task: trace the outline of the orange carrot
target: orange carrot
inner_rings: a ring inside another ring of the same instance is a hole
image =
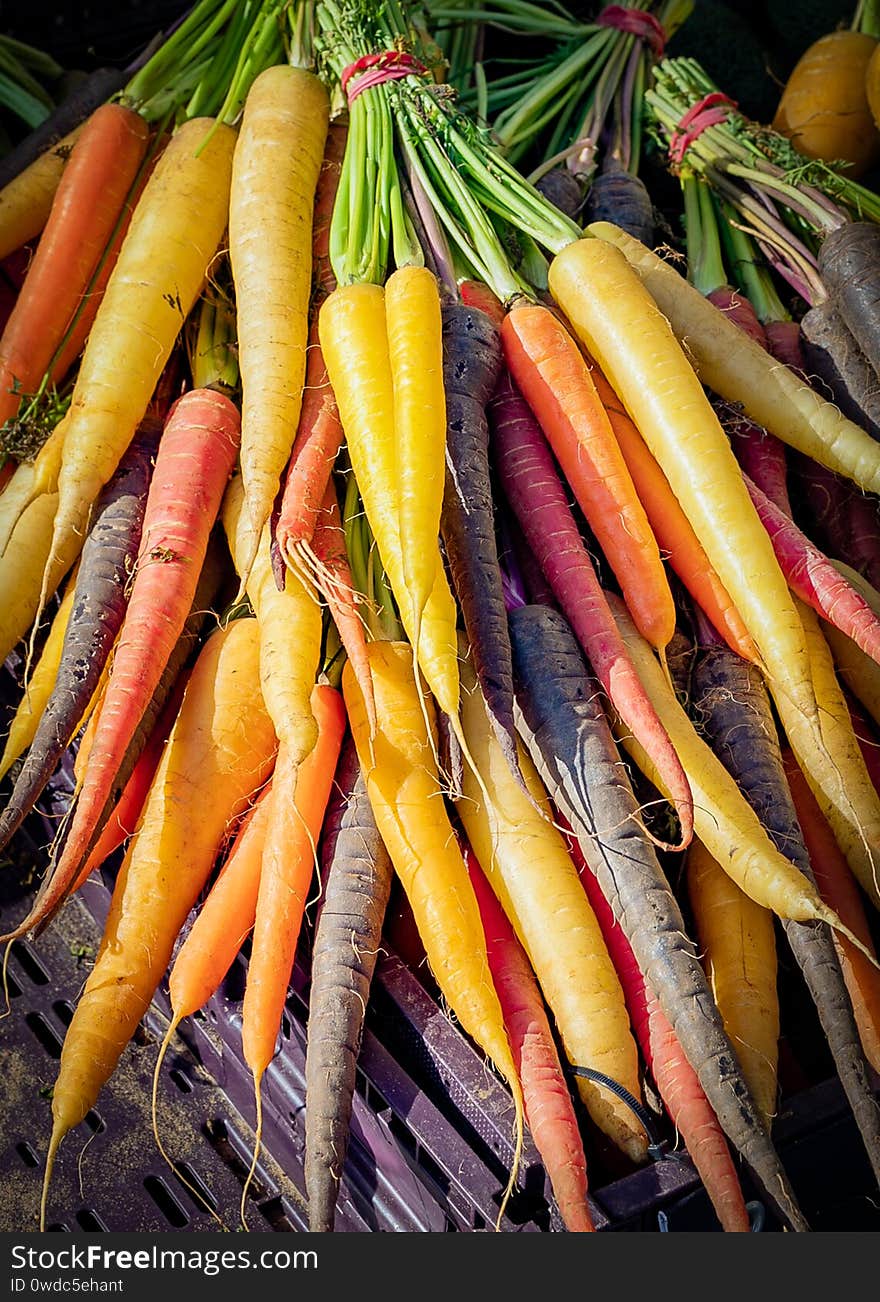
[[[240,422],[238,410],[229,399],[212,390],[192,390],[179,399],[172,409],[161,438],[145,510],[140,553],[125,618],[114,657],[112,672],[101,707],[87,768],[62,853],[54,871],[60,884],[67,884],[78,874],[91,842],[118,767],[189,614],[211,532],[238,447]]]
[[[246,1062],[253,1072],[257,1086],[273,1055],[307,898],[312,880],[317,846],[345,728],[346,715],[341,692],[321,682],[313,690],[312,707],[319,728],[315,747],[297,768],[285,764],[284,755],[279,751],[268,814],[270,821],[264,849],[252,945],[242,1016],[242,1044]]]
[[[151,129],[139,114],[118,104],[104,104],[90,117],[75,143],[54,198],[51,211],[23,285],[0,342],[0,425],[17,412],[22,394],[32,394],[44,374],[111,235],[146,154]]]
[[[850,930],[872,953],[876,953],[860,890],[832,831],[791,751],[787,748],[782,752],[785,771],[815,879],[823,900],[834,910]],[[880,1072],[880,972],[842,935],[834,937],[865,1056],[875,1071]]]
[[[577,344],[556,315],[543,305],[526,304],[513,307],[503,321],[501,333],[507,365],[542,427],[585,516],[619,582],[626,604],[642,634],[658,651],[666,646],[674,633],[675,611],[659,548],[587,366]]]
[[[609,382],[595,361],[587,355],[587,363],[639,496],[663,554],[671,567],[732,650],[753,663],[757,661],[757,651],[731,598],[711,564],[686,515],[674,494],[665,475]]]
[[[537,978],[509,920],[470,847],[462,848],[485,932],[490,973],[497,992],[523,1092],[526,1119],[543,1160],[563,1222],[569,1232],[590,1232],[595,1230],[587,1199],[588,1180],[585,1154],[569,1090],[565,1080]]]

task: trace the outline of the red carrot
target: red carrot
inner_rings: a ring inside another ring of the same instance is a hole
[[[478,281],[470,279],[465,279],[460,283],[459,288],[462,302],[466,306],[478,309],[486,313],[499,329],[504,318],[504,308],[500,301],[488,286]]]
[[[829,558],[816,548],[787,515],[774,504],[745,474],[744,481],[761,520],[768,533],[781,569],[793,592],[821,615],[849,636],[864,653],[880,664],[880,619],[861,595],[846,580]]]
[[[525,535],[598,678],[624,723],[633,731],[667,777],[681,824],[681,847],[689,843],[693,828],[693,807],[690,789],[677,755],[647,696],[606,602],[601,586],[576,524],[546,442],[530,410],[508,374],[502,377],[490,406],[496,468],[507,497]]]
[[[105,104],[92,115],[79,135],[66,165],[49,216],[15,306],[0,340],[0,425],[18,411],[21,395],[32,393],[44,375],[114,228],[146,154],[150,130],[142,116],[118,104]]]
[[[688,1062],[673,1029],[654,994],[647,986],[629,943],[594,875],[586,863],[575,838],[569,829],[569,845],[583,885],[598,920],[621,983],[635,1034],[645,1061],[654,1078],[670,1119],[680,1133],[725,1231],[744,1232],[750,1229],[749,1217],[736,1169],[722,1129],[695,1072]]]
[[[595,1230],[587,1200],[588,1182],[586,1160],[570,1093],[564,1076],[540,988],[528,958],[510,922],[469,846],[462,847],[485,933],[490,974],[500,1002],[504,1021],[523,1092],[526,1120],[543,1161],[566,1229],[570,1232],[591,1232]]]
[[[212,529],[239,444],[240,420],[238,409],[229,399],[212,390],[192,390],[179,399],[172,409],[161,438],[145,510],[141,548],[128,605],[85,774],[63,850],[56,869],[61,881],[74,879],[84,861],[121,760],[189,614]]]

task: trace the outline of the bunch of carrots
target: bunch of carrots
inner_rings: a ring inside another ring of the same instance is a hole
[[[515,1156],[497,1220],[501,1227],[527,1128],[540,1152],[566,1228],[591,1231],[585,1125],[638,1165],[651,1156],[643,1087],[649,1074],[727,1232],[749,1230],[743,1172],[788,1229],[809,1228],[773,1142],[779,1032],[776,951],[783,935],[808,986],[875,1177],[880,1181],[880,970],[874,941],[880,896],[880,781],[872,753],[880,727],[880,593],[859,565],[820,547],[786,493],[789,459],[877,508],[880,445],[733,313],[744,293],[710,294],[612,221],[580,226],[560,212],[436,91],[424,35],[403,5],[199,2],[123,86],[0,189],[0,252],[31,254],[0,339],[0,402],[6,460],[0,502],[0,640],[22,683],[1,759],[0,847],[8,844],[71,754],[76,788],[28,912],[1,938],[37,937],[95,868],[120,859],[102,944],[67,1031],[53,1095],[40,1223],[44,1226],[57,1147],[93,1106],[163,980],[173,1013],[154,1071],[181,1023],[210,999],[248,938],[241,1049],[254,1081],[259,1158],[262,1079],[274,1055],[294,957],[315,899],[306,1072],[305,1169],[311,1229],[330,1232],[345,1159],[359,1045],[392,884],[400,881],[443,1002],[511,1091]]]

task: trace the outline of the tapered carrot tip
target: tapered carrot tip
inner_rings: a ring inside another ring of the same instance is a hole
[[[46,1232],[46,1217],[49,1188],[58,1149],[63,1138],[68,1130],[68,1126],[56,1117],[53,1123],[53,1127],[48,1148],[40,1202],[40,1232]]]
[[[863,944],[854,933],[847,928],[835,912],[826,905],[822,904],[815,906],[814,916],[819,920],[826,922],[830,927],[850,942],[871,964],[875,968],[880,970],[880,962],[870,949]]]
[[[261,1086],[263,1071],[254,1072],[254,1081],[256,1120],[254,1149],[251,1164],[243,1187],[240,1208],[240,1219],[242,1227],[246,1232],[249,1228],[246,1219],[245,1210],[247,1197],[255,1172],[261,1146],[262,1124],[262,1109]]]

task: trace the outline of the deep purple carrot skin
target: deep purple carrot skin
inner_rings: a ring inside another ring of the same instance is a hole
[[[805,374],[805,361],[801,341],[799,324],[793,321],[773,321],[764,323],[764,328],[768,351],[779,361],[801,375]]]
[[[790,517],[774,505],[745,474],[744,481],[760,518],[770,538],[778,563],[792,591],[826,619],[847,634],[864,653],[880,664],[880,619],[865,600],[839,572],[826,555],[816,548]]]
[[[645,693],[610,610],[573,515],[549,447],[530,408],[508,373],[503,376],[489,405],[494,462],[505,495],[534,554],[611,704],[665,775],[670,790],[676,793],[684,841],[689,841],[693,824],[688,820],[689,786],[670,740]]]
[[[576,639],[563,616],[543,606],[526,606],[509,613],[519,731],[544,781],[551,799],[572,827],[582,851],[633,950],[646,983],[654,991],[729,1140],[745,1160],[772,1205],[790,1229],[809,1229],[742,1072],[668,881],[642,828],[638,806],[600,703],[597,684],[588,671]]]
[[[83,548],[69,620],[63,642],[61,658],[54,685],[0,821],[0,849],[6,846],[42,793],[59,762],[100,681],[106,663],[125,614],[129,581],[138,553],[147,491],[161,425],[146,421],[96,503],[95,519]]]
[[[350,733],[342,748],[321,845],[323,891],[312,956],[306,1063],[305,1174],[310,1232],[331,1232],[348,1143],[357,1063],[370,987],[381,942],[381,934],[394,871],[375,823]]]
[[[593,178],[584,207],[583,225],[598,221],[612,222],[649,248],[653,248],[655,235],[653,204],[646,186],[639,177],[625,170],[615,158],[609,157],[603,167],[603,171]]]
[[[712,290],[706,296],[714,305],[724,312],[728,319],[757,343],[766,348],[767,342],[764,327],[758,318],[751,301],[729,284]]]
[[[737,419],[724,422],[737,460],[744,473],[754,482],[774,505],[787,514],[792,514],[788,490],[788,468],[786,447],[777,437],[749,421]]]
[[[880,380],[842,318],[830,302],[826,301],[811,308],[800,321],[801,338],[810,382],[827,398],[838,406],[847,417],[866,430],[876,439],[880,439]]]
[[[693,675],[693,716],[713,750],[738,783],[776,847],[816,886],[786,776],[770,700],[759,671],[718,642],[699,649]],[[825,923],[800,923],[787,920],[781,925],[812,997],[876,1178],[880,1179],[880,1108],[871,1090],[870,1075],[830,928]]]
[[[800,453],[793,453],[791,463],[796,491],[795,516],[829,555],[850,565],[876,587],[880,589],[880,503],[875,495],[863,493],[857,486]]]
[[[454,591],[460,603],[477,676],[497,738],[514,773],[519,773],[516,748],[511,660],[503,588],[496,541],[488,455],[489,436],[486,409],[501,367],[502,355],[498,328],[486,313],[458,302],[443,306],[444,383],[447,414],[446,471],[441,530]]]
[[[876,272],[880,263],[880,226],[871,221],[849,221],[823,238],[818,255],[818,269],[830,301],[842,318],[875,373],[880,375],[880,278]]]
[[[562,212],[573,219],[578,219],[584,206],[584,187],[571,171],[562,166],[557,166],[544,174],[536,183],[536,187],[543,196]]]

